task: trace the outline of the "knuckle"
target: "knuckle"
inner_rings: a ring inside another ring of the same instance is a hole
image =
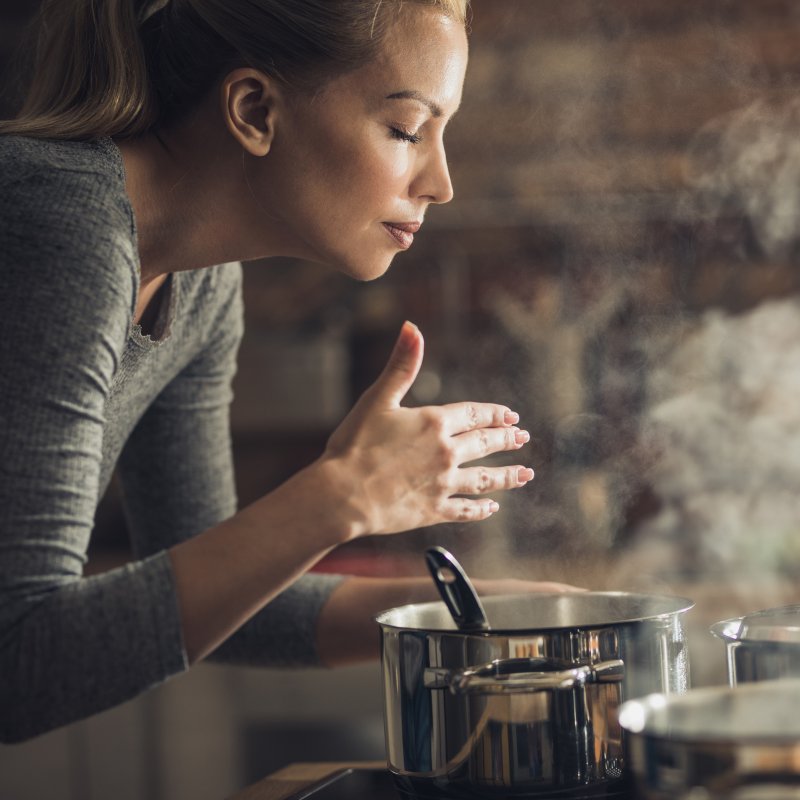
[[[490,438],[486,430],[481,430],[479,434],[479,445],[481,453],[488,454],[491,450],[491,443]]]
[[[506,469],[504,478],[505,482],[505,488],[513,488],[519,485],[518,472],[518,467],[510,467]]]
[[[444,416],[438,408],[432,407],[428,407],[421,411],[424,425],[427,431],[441,437],[445,436],[445,423]]]
[[[450,440],[440,440],[437,442],[436,457],[440,464],[442,464],[445,470],[452,470],[456,465],[456,456]]]
[[[470,403],[465,406],[465,411],[468,429],[472,430],[480,426],[481,422],[481,417],[480,412],[476,405]]]
[[[440,497],[434,502],[433,507],[434,513],[438,519],[447,519],[451,518],[451,514],[450,505],[445,497]]]
[[[449,488],[451,484],[450,471],[442,471],[437,474],[434,481],[435,488],[438,494],[446,492]]]
[[[484,468],[480,468],[477,475],[477,488],[479,492],[485,492],[493,488],[493,480],[491,475],[488,470]]]

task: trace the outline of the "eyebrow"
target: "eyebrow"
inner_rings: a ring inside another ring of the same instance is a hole
[[[428,107],[434,117],[441,117],[443,114],[442,108],[437,104],[419,91],[413,90],[407,90],[390,94],[385,98],[389,100],[402,99],[410,99],[418,101]]]

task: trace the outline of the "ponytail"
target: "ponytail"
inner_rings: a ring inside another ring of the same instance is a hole
[[[0,132],[51,138],[79,139],[113,135],[131,136],[144,131],[153,123],[156,113],[139,28],[147,6],[152,6],[152,0],[45,0],[38,18],[38,35],[33,79],[21,111],[16,120],[0,121]]]
[[[374,57],[393,17],[405,4],[430,6],[466,24],[468,0],[223,0],[44,0],[38,19],[38,36],[32,82],[19,116],[12,120],[0,121],[0,133],[45,138],[82,140],[113,136],[123,138],[139,136],[158,126],[167,126],[198,103],[225,71],[246,64],[297,90],[315,90],[337,74],[353,69]]]

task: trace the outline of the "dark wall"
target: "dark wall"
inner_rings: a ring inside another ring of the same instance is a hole
[[[449,126],[447,139],[456,198],[448,207],[433,209],[412,251],[398,257],[387,277],[361,286],[314,265],[285,260],[246,265],[247,336],[242,352],[234,419],[241,497],[249,501],[316,455],[342,412],[379,371],[403,318],[416,320],[427,337],[426,368],[410,402],[444,402],[469,397],[516,406],[535,436],[526,456],[537,469],[535,486],[506,500],[491,537],[499,553],[539,551],[573,557],[617,550],[635,542],[665,500],[650,468],[656,455],[641,444],[642,421],[652,400],[651,373],[663,360],[662,341],[676,341],[713,312],[744,316],[762,304],[796,295],[800,282],[793,225],[776,232],[775,219],[787,214],[770,200],[784,168],[750,151],[763,137],[789,151],[793,139],[800,74],[800,10],[789,0],[612,0],[475,0],[469,72],[461,111]],[[384,550],[415,548],[431,537],[477,552],[481,533],[450,526],[398,540],[362,545]],[[33,2],[0,3],[0,64],[5,66]],[[736,173],[736,165],[756,164],[751,172]]]
[[[39,0],[0,0],[0,116],[11,116],[20,101],[22,84],[26,71],[23,65],[30,48],[21,44],[27,32],[29,20],[39,6]]]

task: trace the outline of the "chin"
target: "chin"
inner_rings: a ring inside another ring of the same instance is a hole
[[[390,267],[396,254],[387,255],[376,255],[370,260],[339,258],[334,261],[326,260],[327,265],[334,267],[338,271],[358,281],[367,282],[377,279],[384,275]]]

